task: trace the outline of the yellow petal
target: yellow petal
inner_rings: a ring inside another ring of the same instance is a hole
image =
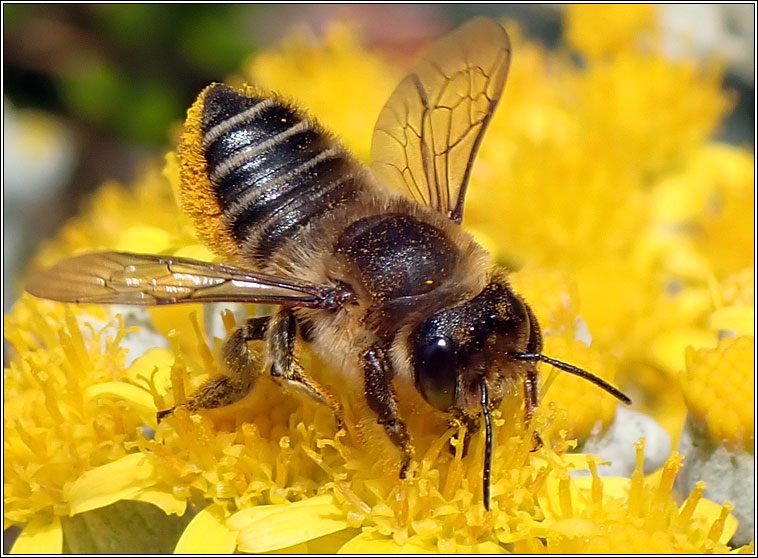
[[[52,521],[47,521],[33,520],[24,528],[15,542],[11,550],[11,554],[61,554],[63,551],[63,533],[61,523],[58,516],[54,516]]]
[[[737,335],[755,335],[755,313],[754,308],[746,306],[729,306],[717,310],[709,317],[708,326],[710,330],[723,331],[729,331],[733,332]]]
[[[175,359],[174,355],[168,349],[160,347],[152,347],[134,360],[125,373],[125,377],[135,382],[141,382],[140,378],[152,380],[156,390],[160,393],[167,391],[170,387],[170,371]]]
[[[187,506],[187,501],[177,497],[172,493],[164,490],[153,489],[149,489],[143,490],[130,499],[137,501],[149,503],[163,510],[168,515],[176,515],[181,516],[185,513]]]
[[[227,524],[230,529],[237,531],[241,531],[247,527],[252,521],[260,521],[272,514],[279,512],[284,507],[295,505],[300,507],[313,506],[317,506],[329,503],[333,501],[332,496],[327,494],[311,498],[292,504],[263,505],[251,507],[240,511],[234,514],[227,520]]]
[[[716,343],[713,333],[694,327],[681,327],[670,329],[657,335],[648,348],[652,363],[668,374],[675,375],[685,368],[685,348],[691,345],[697,347],[713,347]]]
[[[323,495],[292,504],[286,504],[266,506],[258,506],[238,513],[231,517],[227,524],[232,530],[239,531],[238,546],[242,552],[266,552],[289,546],[348,528],[343,511],[335,504],[331,495]]]
[[[70,503],[70,515],[76,514],[106,506],[123,499],[132,499],[143,490],[156,484],[159,479],[152,462],[140,453],[134,453],[126,456],[106,465],[87,471],[69,486],[65,491],[65,499]]]
[[[177,544],[174,551],[175,554],[232,554],[236,547],[237,533],[227,528],[223,510],[218,504],[212,504],[199,512],[186,527]]]
[[[599,456],[586,453],[567,453],[562,456],[563,461],[569,469],[575,469],[584,470],[588,469],[588,465],[587,456],[592,457],[597,465],[604,465],[611,464],[611,462]]]
[[[147,308],[153,324],[160,334],[168,338],[169,333],[175,329],[178,333],[178,339],[182,352],[192,359],[200,361],[197,338],[191,316],[193,312],[198,316],[203,316],[202,304],[192,304],[151,306]]]
[[[343,530],[314,539],[307,542],[307,550],[309,554],[336,554],[339,549],[347,542],[361,532],[359,529],[353,528]]]
[[[630,479],[625,477],[611,476],[601,476],[604,497],[609,498],[625,499],[629,496],[630,483]],[[579,490],[592,491],[592,476],[583,476],[581,477],[573,477],[572,482]]]
[[[594,522],[588,520],[576,518],[558,520],[548,519],[542,522],[541,527],[552,535],[559,533],[568,537],[588,537],[592,535],[596,532],[596,526]]]
[[[546,480],[543,491],[538,495],[538,499],[545,515],[546,519],[552,519],[559,520],[573,515],[577,509],[576,507],[580,500],[577,486],[573,479],[566,474],[559,474],[552,470]]]
[[[273,554],[296,555],[302,555],[309,554],[309,546],[308,542],[303,542],[288,547],[276,549],[269,552],[266,554]]]
[[[84,394],[86,399],[93,399],[103,397],[111,397],[123,400],[130,404],[135,411],[147,423],[155,423],[157,410],[155,403],[151,394],[145,390],[139,387],[121,382],[105,382],[107,383],[97,384],[90,386],[86,389]]]
[[[279,548],[266,554],[283,554],[296,555],[315,554],[319,555],[334,554],[348,541],[360,533],[360,530],[355,528],[348,528],[337,532],[331,533],[314,539],[287,547]]]
[[[507,550],[502,546],[494,542],[488,541],[482,543],[478,543],[473,545],[457,545],[456,552],[458,554],[477,554],[494,555],[507,553]]]
[[[413,538],[409,538],[404,545],[397,544],[392,538],[383,537],[374,533],[363,532],[349,541],[339,549],[338,554],[434,554],[438,553],[436,546],[425,544]]]
[[[742,546],[731,551],[731,554],[736,554],[755,555],[754,544],[756,540],[752,539],[749,544]]]
[[[702,497],[699,501],[693,513],[693,518],[700,518],[710,525],[720,517],[722,510],[722,505]],[[723,532],[719,538],[719,542],[723,544],[727,544],[737,530],[738,522],[736,518],[730,513],[725,520]]]

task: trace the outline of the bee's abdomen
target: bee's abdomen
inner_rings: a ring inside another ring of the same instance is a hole
[[[240,92],[223,85],[213,85],[205,89],[190,111],[180,151],[182,167],[182,191],[186,209],[194,217],[200,233],[217,249],[229,255],[236,255],[242,246],[257,259],[264,261],[285,241],[296,236],[303,227],[356,197],[360,189],[359,166],[338,143],[313,121],[306,118],[300,111],[276,98],[257,94],[250,89]]]

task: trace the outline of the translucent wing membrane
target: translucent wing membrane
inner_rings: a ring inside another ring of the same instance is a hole
[[[65,259],[48,269],[34,275],[25,287],[28,292],[38,297],[74,303],[156,305],[189,302],[215,302],[222,301],[272,304],[319,308],[330,308],[340,305],[348,294],[334,287],[257,273],[222,263],[211,263],[176,257],[115,252],[99,252],[86,254]]]
[[[510,62],[510,41],[504,29],[492,20],[476,18],[436,43],[413,72],[400,83],[381,112],[374,131],[372,146],[373,171],[378,178],[391,186],[406,189],[414,199],[441,212],[456,222],[462,221],[464,197],[475,154],[487,125],[502,94]]]

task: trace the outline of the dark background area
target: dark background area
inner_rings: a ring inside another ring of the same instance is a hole
[[[4,309],[9,308],[15,274],[41,239],[54,233],[79,207],[82,197],[110,178],[127,184],[146,155],[158,156],[172,147],[171,132],[201,88],[240,69],[243,62],[258,49],[273,47],[294,23],[305,23],[319,34],[332,19],[347,17],[361,27],[369,46],[413,54],[423,43],[473,16],[508,17],[518,21],[527,35],[553,47],[560,39],[562,31],[561,5],[462,5],[354,5],[92,4],[3,4],[4,88],[3,209],[4,225]],[[693,31],[696,52],[706,57],[717,53],[727,61],[726,87],[736,92],[736,104],[719,137],[739,144],[752,144],[754,135],[753,6],[680,6],[667,6],[659,18],[664,29]]]

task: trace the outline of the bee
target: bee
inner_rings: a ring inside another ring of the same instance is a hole
[[[401,454],[400,477],[405,477],[412,456],[411,435],[398,409],[396,382],[411,383],[430,406],[476,431],[483,420],[486,435],[483,478],[483,503],[488,511],[492,444],[490,413],[515,384],[523,384],[525,421],[530,421],[538,404],[538,361],[587,379],[625,403],[631,403],[626,395],[593,374],[542,354],[541,329],[529,305],[510,287],[505,272],[493,264],[490,255],[461,227],[465,197],[475,155],[503,91],[510,64],[511,44],[503,27],[489,19],[477,17],[435,43],[413,71],[399,83],[379,115],[373,135],[371,168],[360,163],[314,119],[280,96],[247,85],[239,90],[215,82],[204,89],[189,110],[179,149],[182,203],[207,245],[230,263],[211,263],[171,256],[112,252],[90,253],[69,258],[31,278],[25,289],[35,296],[73,303],[156,305],[198,302],[268,303],[279,307],[271,316],[253,317],[232,332],[222,348],[223,374],[211,378],[180,405],[192,411],[230,405],[247,395],[264,369],[282,385],[300,389],[340,414],[340,402],[309,375],[296,358],[298,345],[306,344],[345,375],[362,379],[367,405]],[[262,358],[248,346],[253,340],[265,343]],[[171,414],[175,408],[158,411],[158,420]]]

